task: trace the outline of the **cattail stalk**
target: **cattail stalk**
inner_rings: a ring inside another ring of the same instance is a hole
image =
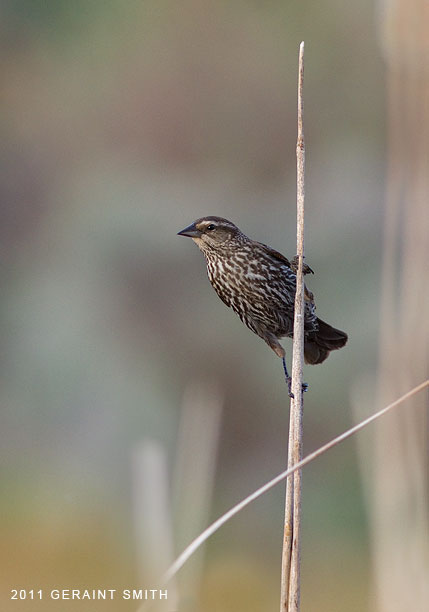
[[[302,459],[303,384],[304,342],[304,293],[303,270],[304,246],[304,208],[305,186],[304,182],[305,164],[305,148],[303,126],[303,87],[304,65],[304,43],[302,41],[299,52],[298,89],[298,134],[296,151],[297,159],[297,244],[298,266],[296,278],[296,287],[294,321],[292,375],[292,389],[293,397],[290,403],[290,415],[288,457],[288,468],[290,468]],[[301,470],[297,470],[287,481],[286,492],[284,529],[282,559],[280,612],[299,612],[300,606],[300,542],[301,520]]]

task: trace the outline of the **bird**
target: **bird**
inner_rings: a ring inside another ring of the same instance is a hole
[[[253,332],[263,339],[282,361],[290,396],[294,397],[291,391],[291,379],[286,368],[286,352],[278,340],[284,337],[293,338],[294,308],[298,262],[297,255],[290,261],[283,255],[271,247],[247,237],[232,221],[216,216],[206,216],[198,219],[178,233],[179,236],[191,237],[205,257],[209,281],[220,299],[238,315],[243,323]],[[304,363],[315,365],[324,362],[332,351],[344,347],[348,339],[347,333],[333,327],[316,316],[316,309],[313,295],[304,284]],[[312,269],[304,262],[303,269],[304,274],[314,273]],[[306,390],[305,383],[302,390]]]

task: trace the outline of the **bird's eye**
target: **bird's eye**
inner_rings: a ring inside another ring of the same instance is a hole
[[[213,231],[215,229],[215,225],[213,224],[211,224],[206,227],[206,231]]]

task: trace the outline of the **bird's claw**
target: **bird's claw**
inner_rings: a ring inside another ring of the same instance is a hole
[[[286,365],[285,355],[284,357],[283,355],[282,360],[285,377],[286,382],[288,386],[288,394],[291,399],[293,399],[294,395],[292,391],[292,378],[289,374]],[[304,382],[302,385],[302,392],[306,392],[308,389],[308,384]]]
[[[289,375],[286,379],[286,380],[288,387],[288,394],[291,399],[294,399],[294,394],[292,391],[292,379]],[[307,392],[309,388],[309,387],[308,383],[304,382],[303,384],[302,382],[302,393]]]

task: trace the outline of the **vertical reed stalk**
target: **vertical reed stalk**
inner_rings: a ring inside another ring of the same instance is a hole
[[[296,151],[297,155],[297,247],[298,263],[294,323],[292,375],[292,391],[294,396],[291,400],[290,407],[290,416],[288,458],[288,467],[291,467],[302,459],[303,381],[304,346],[304,293],[303,270],[304,246],[304,206],[305,186],[304,182],[305,164],[305,150],[303,126],[303,88],[304,66],[304,43],[302,41],[299,52],[298,88],[298,134]],[[301,516],[301,470],[297,470],[287,481],[286,493],[282,564],[280,612],[299,612],[300,606],[300,538]]]

